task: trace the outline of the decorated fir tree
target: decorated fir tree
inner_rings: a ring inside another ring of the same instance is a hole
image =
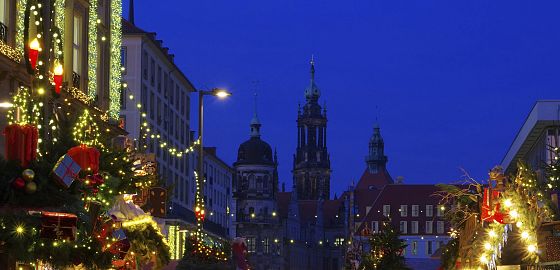
[[[364,254],[360,265],[359,269],[391,269],[400,270],[409,269],[405,263],[405,259],[403,255],[403,251],[407,246],[404,241],[399,238],[399,233],[391,226],[389,222],[383,222],[381,228],[380,232],[371,235],[369,240],[370,250]]]

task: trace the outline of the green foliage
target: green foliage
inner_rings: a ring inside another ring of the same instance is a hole
[[[455,270],[456,268],[456,262],[459,255],[459,242],[458,238],[452,238],[446,245],[442,247],[441,264],[442,269],[447,270]]]
[[[197,251],[197,241],[196,237],[192,236],[186,236],[184,257],[180,261],[176,269],[179,270],[225,270],[234,269],[233,265],[229,262],[220,261],[216,259],[216,256],[207,256]],[[209,247],[216,252],[224,252],[228,258],[231,251],[231,245],[227,242],[219,242],[217,246]]]
[[[404,241],[399,238],[399,233],[387,222],[383,222],[381,230],[379,233],[373,234],[369,240],[370,246],[370,251],[364,255],[359,269],[387,269],[404,270],[409,269],[405,263],[405,259],[402,253],[407,246]]]
[[[170,253],[167,244],[163,241],[163,237],[156,228],[149,224],[145,225],[142,225],[130,227],[125,230],[126,235],[131,245],[131,250],[140,261],[150,261],[152,256],[155,255],[156,261],[156,268],[160,268],[168,264],[170,260]]]

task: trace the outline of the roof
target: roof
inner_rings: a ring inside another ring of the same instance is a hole
[[[196,90],[195,86],[191,82],[182,71],[174,62],[174,54],[169,54],[169,48],[163,46],[163,41],[159,40],[156,40],[156,32],[148,32],[142,29],[131,23],[127,20],[121,17],[122,21],[122,30],[123,36],[130,35],[143,35],[154,44],[167,59],[169,64],[174,68],[181,78],[185,80],[190,87],[187,91],[195,92]]]
[[[316,218],[315,217],[317,214],[317,207],[319,202],[316,200],[300,200],[298,202],[299,220],[302,222],[314,222]],[[329,225],[327,224],[333,223],[336,219],[339,212],[340,208],[344,206],[344,199],[342,198],[335,200],[327,200],[323,201],[323,214],[324,224]],[[279,216],[282,218],[286,218],[288,217],[290,201],[291,201],[291,192],[280,192],[277,194],[278,210]]]
[[[389,184],[384,187],[380,191],[373,203],[364,206],[360,206],[360,209],[371,205],[371,210],[363,216],[360,212],[360,218],[356,218],[356,222],[373,221],[378,221],[387,219],[383,214],[383,205],[391,205],[390,214],[392,218],[393,225],[398,224],[398,221],[418,221],[420,228],[424,226],[425,221],[434,220],[436,213],[436,208],[439,203],[440,198],[434,195],[440,189],[435,185],[423,185],[401,184]],[[402,217],[398,214],[400,205],[407,205],[409,211],[406,217]],[[432,217],[426,217],[425,213],[425,205],[434,205],[434,212]],[[412,217],[410,205],[419,205],[420,214],[416,217]],[[363,224],[358,229],[360,232],[363,228]],[[406,197],[402,195],[406,193]]]
[[[221,164],[222,167],[227,169],[228,170],[233,174],[234,173],[234,169],[224,161],[220,158],[217,155],[217,148],[215,147],[203,147],[205,157],[211,157],[215,161]]]
[[[500,165],[505,169],[505,173],[510,173],[515,169],[517,161],[524,158],[542,134],[546,127],[555,125],[556,126],[560,125],[560,100],[542,100],[536,102],[533,107],[509,148]]]
[[[272,151],[270,145],[258,137],[251,137],[250,139],[244,142],[239,146],[238,151],[238,155],[237,160],[234,164],[234,166],[248,164],[255,165],[253,164],[271,165],[273,164]]]
[[[388,184],[392,184],[393,181],[387,170],[383,169],[376,173],[372,173],[366,168],[356,186],[356,190],[366,190],[379,189]]]

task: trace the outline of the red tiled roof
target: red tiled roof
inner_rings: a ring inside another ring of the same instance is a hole
[[[398,228],[399,221],[418,221],[419,225],[419,233],[423,232],[425,221],[429,221],[444,220],[440,217],[436,217],[437,209],[440,198],[433,194],[439,190],[436,185],[417,185],[391,184],[384,187],[373,204],[365,205],[373,207],[367,215],[356,219],[357,222],[364,222],[379,221],[388,219],[383,214],[383,205],[390,205],[390,216],[394,227]],[[407,216],[402,218],[399,211],[400,205],[407,205]],[[426,205],[433,205],[433,213],[432,217],[427,217],[425,212],[426,210]],[[419,213],[417,217],[412,217],[412,209],[411,205],[419,205]],[[362,231],[363,224],[357,230]],[[435,233],[435,226],[432,231]]]
[[[379,189],[388,184],[392,184],[394,183],[392,179],[387,170],[384,169],[379,171],[380,172],[374,174],[369,172],[370,171],[366,168],[356,186],[356,190],[360,190],[376,188]]]

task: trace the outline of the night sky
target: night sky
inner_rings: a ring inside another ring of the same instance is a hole
[[[313,53],[316,61],[316,82],[322,92],[320,103],[326,102],[328,111],[328,144],[332,166],[332,193],[341,193],[353,180],[357,181],[365,168],[364,157],[367,153],[368,141],[377,118],[385,141],[385,151],[389,159],[388,168],[393,178],[403,175],[405,183],[436,183],[457,181],[463,174],[462,167],[476,179],[486,178],[488,169],[500,163],[536,99],[559,99],[560,79],[560,1],[448,1],[298,0],[264,1],[260,0],[156,1],[135,0],[136,25],[148,31],[156,32],[175,55],[176,62],[197,88],[227,87],[234,94],[228,101],[205,98],[205,145],[218,147],[218,155],[229,164],[235,162],[238,145],[249,138],[249,123],[253,113],[253,93],[258,92],[258,114],[262,124],[263,139],[278,149],[280,181],[292,185],[291,172],[297,137],[296,120],[298,103],[305,103],[304,90],[309,81],[309,60]],[[197,99],[193,94],[191,114],[191,129],[197,129]],[[123,13],[128,15],[128,2]]]

